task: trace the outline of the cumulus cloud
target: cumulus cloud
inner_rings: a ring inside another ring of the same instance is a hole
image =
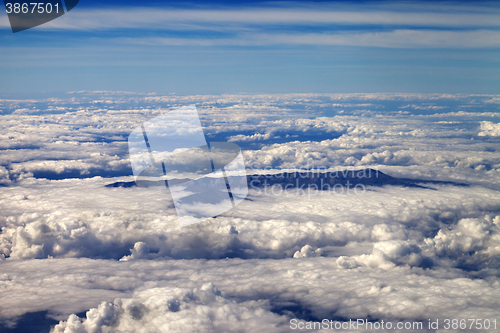
[[[119,92],[78,92],[68,100],[27,101],[1,100],[2,113],[0,184],[0,289],[0,325],[12,325],[24,314],[44,311],[61,322],[52,328],[52,332],[161,331],[288,331],[291,317],[300,320],[366,318],[397,320],[418,320],[434,318],[494,318],[499,307],[498,283],[500,230],[499,173],[500,168],[494,119],[499,116],[484,105],[499,97],[491,95],[391,94],[297,94],[275,95],[180,96],[143,95]],[[195,102],[200,106],[201,119],[209,139],[249,145],[243,150],[249,174],[268,175],[305,168],[323,167],[337,170],[375,168],[395,177],[439,181],[447,180],[461,184],[426,182],[416,186],[367,186],[360,193],[324,191],[274,191],[251,187],[248,198],[234,209],[199,224],[181,228],[168,191],[161,187],[115,187],[106,185],[133,182],[127,154],[126,137],[131,130],[146,120],[178,106]],[[477,135],[477,121],[481,121],[481,134]]]
[[[268,332],[283,332],[277,325],[283,325],[286,319],[269,311],[258,302],[246,302],[238,303],[229,299],[211,283],[205,283],[199,288],[192,289],[182,288],[155,288],[143,290],[136,293],[133,298],[123,299],[115,299],[113,303],[103,302],[97,307],[86,312],[86,318],[82,321],[73,314],[65,321],[61,322],[52,329],[51,333],[101,332],[106,329],[111,329],[115,331],[128,331],[132,332],[141,331],[186,332],[198,332],[245,331],[250,332],[264,329]]]
[[[481,124],[480,130],[481,128],[481,130],[478,135],[481,136],[500,136],[500,123],[495,123],[488,121],[482,121]]]
[[[76,259],[27,261],[24,265],[9,263],[3,266],[1,284],[8,285],[10,292],[1,294],[2,301],[9,299],[9,309],[1,309],[1,316],[49,307],[62,322],[53,328],[53,332],[69,332],[122,331],[139,332],[144,328],[153,331],[250,331],[289,332],[289,319],[296,318],[302,320],[352,318],[369,318],[401,321],[468,317],[495,318],[499,304],[499,292],[494,281],[472,278],[460,270],[446,269],[423,270],[402,266],[387,265],[374,268],[360,265],[341,256],[337,261],[320,258],[248,261],[239,259],[215,261],[196,260],[182,261],[157,261],[143,260],[131,262],[120,262],[104,260]],[[82,311],[87,313],[81,319],[73,314]],[[22,299],[29,296],[31,301],[27,305]],[[30,280],[25,278],[26,272],[32,272]],[[475,293],[463,293],[472,289]],[[59,274],[52,274],[55,268]]]
[[[495,191],[477,187],[464,188],[459,186],[431,184],[431,188],[416,188],[405,190],[401,199],[399,187],[369,188],[359,194],[322,191],[304,192],[291,190],[277,195],[260,188],[251,189],[248,199],[232,210],[206,222],[180,229],[172,201],[161,187],[130,187],[104,188],[107,180],[99,178],[66,181],[25,181],[25,187],[12,188],[2,195],[2,201],[12,203],[1,212],[0,250],[9,259],[83,257],[135,260],[146,258],[210,258],[215,259],[229,257],[254,258],[274,258],[324,256],[335,256],[335,252],[328,252],[330,246],[344,246],[351,243],[377,242],[417,239],[420,247],[429,235],[465,218],[478,218],[500,209]],[[398,256],[388,256],[388,260],[399,264]],[[458,259],[461,255],[457,252],[450,260]]]
[[[293,256],[295,258],[307,258],[319,256],[323,253],[322,249],[317,249],[315,250],[312,246],[308,245],[303,246],[300,251],[296,251]]]

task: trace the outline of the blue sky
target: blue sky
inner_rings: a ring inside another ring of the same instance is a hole
[[[121,90],[125,91],[188,94],[319,92],[323,93],[376,92],[498,93],[500,89],[500,5],[490,2],[469,4],[465,2],[241,2],[237,4],[223,1],[198,2],[102,2],[82,0],[71,12],[47,24],[14,34],[10,30],[6,14],[0,14],[0,97],[7,97],[21,94],[58,93],[79,90]]]

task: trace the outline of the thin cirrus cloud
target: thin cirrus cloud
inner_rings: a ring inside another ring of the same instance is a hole
[[[213,39],[191,38],[164,38],[160,37],[146,38],[132,38],[122,39],[122,42],[149,45],[196,46],[260,46],[281,44],[286,45],[333,45],[398,48],[418,48],[422,47],[435,48],[477,48],[500,47],[500,32],[488,30],[457,31],[416,30],[404,29],[400,29],[388,32],[345,33],[339,34],[328,33],[266,34],[243,34],[236,38],[217,38]]]
[[[380,11],[339,11],[319,9],[263,9],[213,10],[203,10],[147,8],[125,8],[123,9],[89,10],[81,11],[48,23],[44,27],[72,29],[131,28],[171,27],[177,24],[188,23],[198,26],[206,23],[217,24],[235,23],[243,25],[248,24],[283,24],[312,25],[325,24],[354,25],[390,25],[452,27],[500,27],[499,14],[495,12],[464,13],[420,12]],[[184,25],[179,28],[184,29]]]
[[[294,7],[267,8],[197,9],[171,9],[147,7],[81,10],[52,21],[39,28],[46,29],[58,29],[70,31],[87,31],[104,30],[101,38],[110,38],[105,31],[114,30],[141,29],[157,32],[158,36],[144,38],[131,36],[127,31],[127,37],[119,36],[116,40],[121,43],[131,44],[191,46],[222,46],[297,45],[336,45],[399,48],[443,47],[448,48],[495,48],[500,46],[500,15],[495,8],[480,7],[465,11],[463,7],[449,6],[447,13],[435,6],[422,7],[417,11],[396,6],[392,11],[388,6],[359,10],[344,7],[337,11],[331,8],[309,6],[304,8]],[[7,27],[8,23],[5,16],[0,22],[0,26]]]

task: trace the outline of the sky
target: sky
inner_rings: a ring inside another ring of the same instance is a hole
[[[233,2],[223,1],[197,2],[103,2],[82,0],[72,11],[46,24],[13,34],[5,13],[0,15],[0,71],[1,75],[0,94],[4,97],[86,90],[102,90],[148,92],[166,94],[281,93],[311,93],[400,92],[431,93],[498,93],[500,85],[499,57],[500,39],[500,6],[495,2],[372,2],[368,1],[312,2]]]

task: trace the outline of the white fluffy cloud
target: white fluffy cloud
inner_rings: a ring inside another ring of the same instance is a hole
[[[481,124],[481,130],[478,135],[481,136],[500,136],[500,123],[495,123],[488,121],[482,121]]]
[[[199,288],[192,289],[182,288],[154,288],[142,290],[135,293],[133,298],[115,299],[113,303],[103,302],[97,307],[86,312],[86,318],[82,321],[74,314],[69,317],[67,321],[61,322],[53,328],[52,333],[62,333],[99,332],[110,327],[113,331],[146,332],[230,332],[240,331],[255,332],[264,329],[268,332],[283,332],[278,326],[284,326],[287,317],[276,315],[268,310],[266,302],[252,301],[239,303],[229,299],[211,283],[205,283]]]
[[[467,317],[496,318],[500,297],[496,282],[489,279],[476,279],[469,277],[460,270],[440,269],[429,270],[387,265],[375,268],[349,263],[342,257],[337,260],[318,258],[250,261],[238,259],[214,261],[199,260],[122,262],[85,259],[29,260],[22,265],[12,262],[3,265],[1,284],[7,287],[10,292],[1,294],[2,301],[9,299],[10,308],[1,310],[2,316],[23,311],[51,308],[53,315],[63,321],[52,332],[94,332],[119,331],[140,332],[145,330],[162,332],[183,330],[187,332],[206,331],[289,332],[289,319],[297,317],[307,320],[313,319],[366,318],[405,321]],[[87,311],[82,319],[68,314]],[[24,300],[27,296],[31,301],[28,305]],[[31,278],[25,278],[31,272]]]
[[[228,257],[255,258],[280,258],[322,256],[337,256],[331,248],[367,242],[373,245],[380,242],[413,240],[421,249],[429,247],[427,240],[434,232],[440,235],[453,225],[464,219],[487,219],[482,223],[491,225],[483,237],[496,237],[495,219],[485,217],[500,210],[497,191],[481,188],[431,184],[429,189],[389,187],[384,188],[370,187],[357,195],[337,192],[304,192],[292,190],[276,195],[271,189],[251,188],[249,197],[236,208],[209,221],[180,229],[173,205],[166,191],[162,187],[104,188],[110,181],[100,178],[51,181],[35,181],[28,179],[22,182],[23,186],[6,188],[0,199],[0,203],[5,207],[0,216],[0,251],[9,259],[83,257],[131,260],[161,258],[207,258],[216,259]],[[483,251],[483,259],[474,261],[480,266],[489,258],[495,258],[494,243],[482,240],[473,251]],[[446,265],[457,266],[467,250],[460,252],[448,253]],[[428,253],[429,260],[436,259],[434,265],[442,265],[440,258],[444,252],[436,249]],[[404,263],[398,256],[390,256],[386,259],[397,264]],[[426,261],[409,263],[416,266],[426,266]],[[356,254],[370,254],[370,250]]]
[[[336,94],[238,95],[216,96],[164,96],[101,92],[78,92],[69,100],[23,101],[0,101],[3,112],[0,128],[0,290],[0,328],[15,323],[22,314],[44,311],[61,321],[52,332],[169,331],[218,331],[287,332],[291,317],[303,320],[365,318],[396,320],[418,320],[436,318],[493,318],[499,314],[498,278],[500,247],[500,162],[495,112],[490,109],[499,97],[487,95]],[[173,205],[164,187],[104,187],[111,183],[132,181],[125,142],[129,132],[141,123],[169,109],[197,102],[204,127],[215,141],[228,139],[242,145],[259,144],[243,150],[249,173],[274,173],[306,167],[377,168],[394,177],[465,183],[471,186],[421,182],[422,187],[368,186],[362,193],[306,192],[251,188],[249,198],[232,210],[202,223],[180,229]]]

